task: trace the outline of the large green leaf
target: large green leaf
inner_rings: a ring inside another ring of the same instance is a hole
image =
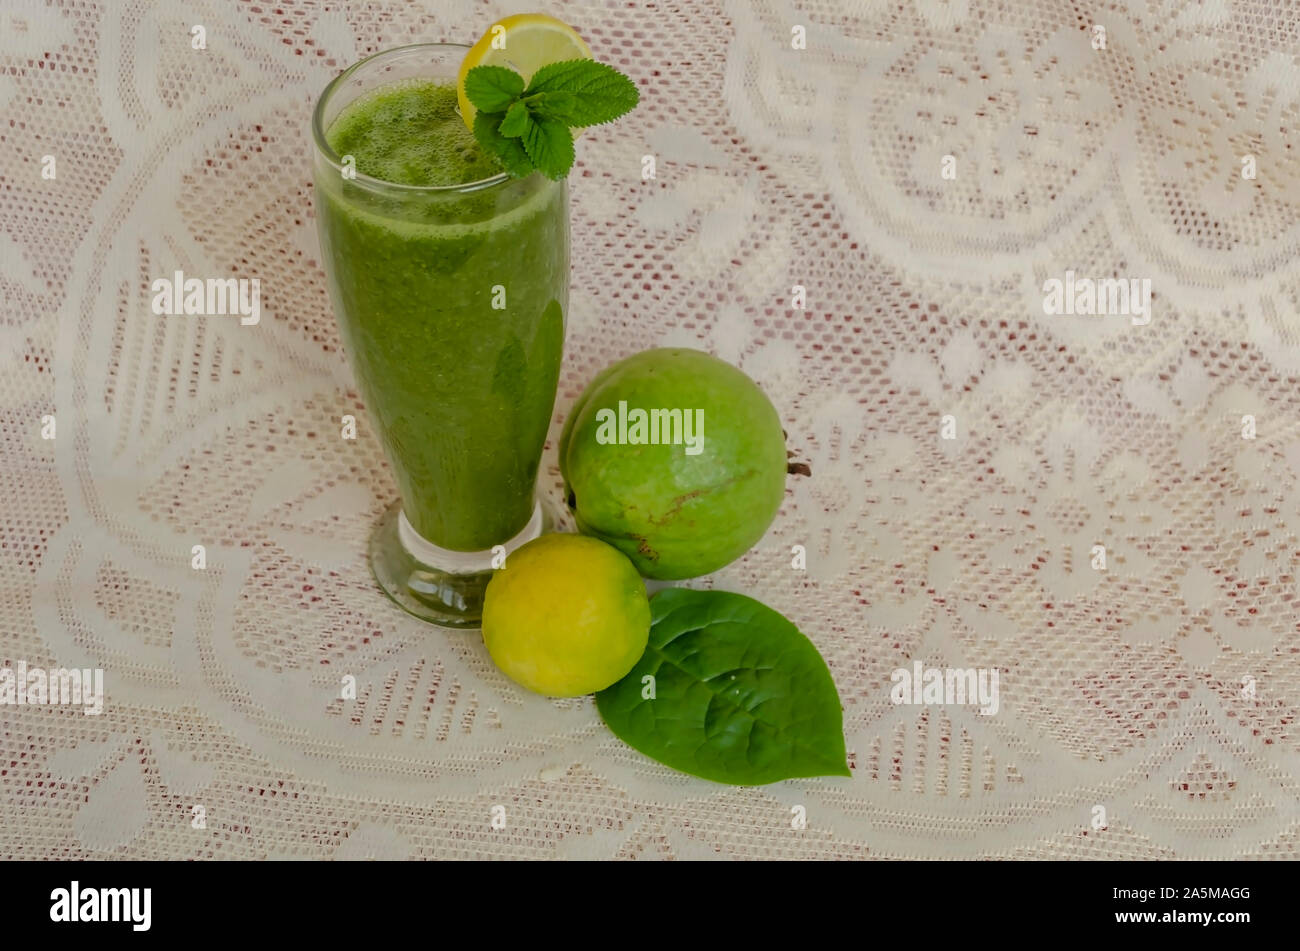
[[[672,768],[721,783],[758,785],[796,777],[848,775],[839,699],[830,673],[813,644],[785,617],[755,600],[735,593],[670,588],[659,592],[651,599],[652,625],[646,654],[626,677],[596,695],[598,710],[612,731],[631,746]]]

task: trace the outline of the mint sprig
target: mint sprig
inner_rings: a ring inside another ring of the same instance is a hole
[[[535,170],[556,181],[567,176],[575,157],[572,129],[611,122],[635,108],[640,95],[633,81],[609,65],[585,59],[576,59],[548,64],[537,71],[526,85],[519,73],[502,66],[476,66],[465,75],[465,94],[475,107],[474,133],[482,148],[498,158],[512,177],[523,177]]]

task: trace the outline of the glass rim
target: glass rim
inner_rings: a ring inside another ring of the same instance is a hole
[[[343,169],[342,161],[326,140],[323,119],[326,104],[346,80],[363,67],[382,57],[413,50],[456,49],[467,51],[472,47],[466,44],[444,42],[410,44],[378,51],[365,57],[343,71],[329,82],[320,95],[313,111],[312,126],[314,144],[317,152],[342,175]],[[354,170],[354,175],[347,180],[373,191],[396,191],[408,194],[463,194],[474,193],[498,186],[512,180],[510,175],[504,171],[492,176],[472,182],[448,185],[412,185],[385,181]]]

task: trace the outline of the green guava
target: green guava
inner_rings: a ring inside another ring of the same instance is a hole
[[[599,538],[626,553],[644,577],[668,580],[696,577],[717,570],[742,555],[764,535],[783,500],[787,461],[784,436],[777,412],[759,387],[737,368],[703,352],[686,349],[656,349],[643,352],[609,366],[593,379],[572,409],[561,435],[559,454],[568,504],[582,533]]]

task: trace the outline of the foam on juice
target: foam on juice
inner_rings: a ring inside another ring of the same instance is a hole
[[[474,182],[497,175],[503,170],[494,157],[485,154],[457,111],[455,86],[428,80],[413,79],[391,83],[349,104],[334,120],[325,136],[337,155],[353,155],[358,173],[396,184],[420,186],[447,186]]]

